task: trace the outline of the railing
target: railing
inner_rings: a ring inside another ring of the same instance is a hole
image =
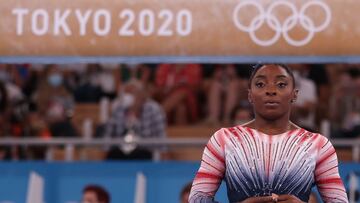
[[[0,146],[47,146],[46,160],[49,161],[53,160],[53,153],[52,149],[57,146],[61,146],[65,148],[65,161],[73,161],[75,147],[88,147],[90,146],[105,147],[127,145],[135,144],[142,147],[148,148],[152,150],[154,155],[154,160],[156,161],[160,160],[160,154],[164,147],[177,147],[181,148],[192,147],[198,147],[203,148],[209,139],[205,138],[161,138],[144,138],[128,142],[121,138],[109,139],[111,138],[93,139],[71,138],[54,138],[50,139],[32,138],[23,138],[19,139],[15,138],[2,138],[0,141]],[[356,162],[360,161],[360,139],[331,139],[332,144],[336,147],[347,147],[352,148],[352,160]]]

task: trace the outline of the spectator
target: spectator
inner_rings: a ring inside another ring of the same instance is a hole
[[[155,137],[161,138],[165,136],[166,119],[163,110],[159,104],[151,99],[147,96],[142,83],[136,80],[132,80],[124,85],[123,90],[120,96],[120,103],[115,107],[112,115],[105,127],[105,137],[123,137],[126,139],[131,139]],[[133,146],[125,146],[120,149],[115,147],[110,150],[107,157],[109,159],[151,159],[152,155],[150,151]]]
[[[114,99],[116,97],[117,89],[116,84],[116,80],[115,76],[119,74],[117,74],[117,69],[107,69],[101,68],[98,73],[98,80],[97,82],[101,89],[102,93],[102,97],[106,97],[110,99]]]
[[[231,119],[233,123],[233,125],[241,125],[246,123],[250,121],[254,118],[254,116],[250,108],[252,108],[249,106],[239,105],[233,110],[232,114]]]
[[[352,68],[342,72],[340,75],[339,81],[335,87],[334,92],[331,103],[331,115],[333,126],[333,136],[338,137],[357,137],[360,133],[360,95],[359,91],[360,85],[360,69],[356,68]]]
[[[182,189],[180,195],[180,203],[188,203],[188,201],[192,185],[192,182],[190,182],[186,184]]]
[[[78,83],[75,87],[73,92],[74,96],[75,102],[80,103],[95,103],[99,102],[103,94],[100,83],[100,76],[102,71],[102,67],[98,64],[88,64],[87,68],[85,69],[85,73],[80,77],[78,79]]]
[[[135,79],[141,81],[145,88],[148,93],[149,96],[153,96],[154,92],[154,83],[153,85],[154,79],[154,68],[151,68],[151,66],[147,64],[125,64],[121,66],[120,73],[120,79],[122,84],[124,84],[129,81]]]
[[[162,64],[157,68],[156,73],[156,79],[157,97],[160,101],[169,119],[173,117],[170,115],[175,115],[174,124],[182,124],[193,123],[198,121],[199,116],[198,101],[198,97],[200,85],[202,77],[202,70],[200,65],[196,64]]]
[[[7,106],[8,101],[7,92],[5,88],[5,84],[1,81],[0,82],[0,135],[3,135],[7,133],[5,131],[6,127],[6,123],[5,123],[7,120],[6,112]]]
[[[311,80],[305,77],[305,72],[306,74],[307,69],[306,65],[300,64],[294,64],[290,66],[294,71],[294,75],[296,83],[296,87],[299,91],[296,101],[293,105],[291,116],[292,120],[300,126],[308,130],[314,131],[317,130],[317,126],[315,124],[315,108],[317,104],[317,98],[316,87],[315,83]]]
[[[330,76],[329,72],[328,74],[328,69],[325,68],[325,65],[321,64],[314,64],[310,66],[309,67],[307,75],[307,78],[311,79],[315,84],[317,88],[318,103],[315,110],[316,111],[315,120],[316,124],[319,126],[322,121],[326,119],[329,119],[329,102],[331,95],[331,88],[329,80]]]
[[[35,89],[37,84],[36,81],[36,76],[32,70],[31,72],[31,65],[29,64],[18,64],[16,65],[9,65],[9,73],[11,77],[12,83],[16,85],[16,86],[20,88],[24,96],[28,98],[30,98]]]
[[[28,100],[30,102],[32,98],[34,93],[38,87],[37,88],[38,82],[38,75],[36,70],[31,69],[31,65],[28,71],[28,74],[23,83],[22,90],[24,94]]]
[[[24,122],[26,115],[26,104],[22,93],[20,88],[14,83],[14,73],[13,68],[16,66],[9,64],[5,65],[3,63],[0,67],[0,136],[23,137],[25,133],[26,123]],[[23,147],[17,146],[6,147],[0,146],[0,159],[11,160],[17,160],[24,159],[25,155]]]
[[[0,136],[3,136],[7,134],[7,130],[9,127],[8,119],[5,112],[7,105],[7,93],[5,88],[5,84],[0,80]],[[0,146],[0,160],[5,160],[9,153],[9,151],[8,147],[6,147]]]
[[[69,115],[71,114],[73,107],[73,100],[71,95],[66,89],[63,82],[64,82],[63,74],[57,66],[58,65],[48,65],[45,71],[43,76],[39,82],[39,87],[35,94],[36,108],[41,117],[45,118],[46,123],[49,125],[52,136],[57,137],[70,137],[77,136],[77,133],[71,123],[69,119]]]
[[[1,64],[0,69],[0,80],[4,83],[6,91],[7,91],[7,97],[9,104],[16,103],[23,100],[24,96],[19,85],[20,83],[20,86],[22,82],[16,71],[16,66],[11,64]]]
[[[98,185],[87,185],[83,190],[83,192],[82,203],[109,203],[111,202],[111,198],[108,192],[102,187]]]
[[[238,97],[240,84],[238,83],[240,82],[236,74],[235,66],[228,64],[226,65],[218,65],[215,69],[212,78],[209,91],[208,92],[208,114],[207,123],[211,124],[215,124],[219,123],[219,120],[222,120],[222,123],[229,124],[231,119],[231,113],[236,105],[239,98]],[[222,117],[222,119],[219,118]]]

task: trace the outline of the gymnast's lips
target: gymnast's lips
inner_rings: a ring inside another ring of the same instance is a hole
[[[271,100],[266,101],[264,102],[264,106],[268,108],[276,108],[280,106],[280,102]]]

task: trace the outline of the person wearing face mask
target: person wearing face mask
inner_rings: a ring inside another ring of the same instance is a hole
[[[46,132],[49,136],[56,137],[74,137],[78,135],[74,127],[71,123],[69,117],[69,113],[73,107],[73,99],[71,93],[67,91],[64,85],[64,79],[62,70],[55,64],[46,65],[45,69],[39,72],[39,79],[36,90],[33,96],[33,100],[35,104],[36,113],[34,113],[34,117],[42,119],[41,123],[45,123],[46,126],[42,128],[42,129],[37,136],[42,136],[42,134]],[[40,159],[44,157],[44,150],[40,148],[36,150],[34,146],[34,159]]]
[[[37,86],[37,89],[34,95],[34,100],[36,104],[38,110],[42,115],[46,115],[50,104],[55,100],[61,100],[68,101],[72,100],[71,94],[66,89],[64,86],[64,81],[62,73],[57,65],[47,65],[43,71],[39,73],[40,75],[40,79]]]
[[[137,80],[132,80],[125,84],[119,98],[119,103],[113,110],[111,117],[105,125],[104,136],[107,137],[121,137],[127,140],[146,138],[153,138],[157,137],[160,138],[165,137],[166,118],[162,107],[156,102],[147,96],[142,83]],[[109,159],[152,159],[152,154],[149,150],[140,148],[134,145],[124,145],[126,146],[114,147],[109,150],[107,157]]]
[[[60,86],[60,84],[61,86],[63,82],[63,78],[61,74],[57,72],[53,73],[51,73],[47,78],[48,84],[55,88]]]

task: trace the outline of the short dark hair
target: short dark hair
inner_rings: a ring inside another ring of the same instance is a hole
[[[190,182],[186,184],[182,189],[180,195],[180,199],[182,199],[182,198],[186,193],[190,193],[192,185],[192,182]]]
[[[110,197],[109,193],[102,187],[98,185],[87,185],[83,190],[83,194],[87,192],[92,192],[96,193],[97,199],[98,197],[99,202],[110,203],[111,198]]]
[[[289,74],[292,79],[293,85],[294,88],[295,86],[295,78],[293,73],[289,66],[288,66],[284,64],[279,64],[281,63],[277,64],[278,63],[270,64],[263,64],[259,63],[254,65],[252,70],[251,73],[248,84],[248,88],[250,89],[251,88],[251,84],[253,79],[255,75],[258,71],[259,70],[264,66],[269,65],[274,65],[282,68]]]

